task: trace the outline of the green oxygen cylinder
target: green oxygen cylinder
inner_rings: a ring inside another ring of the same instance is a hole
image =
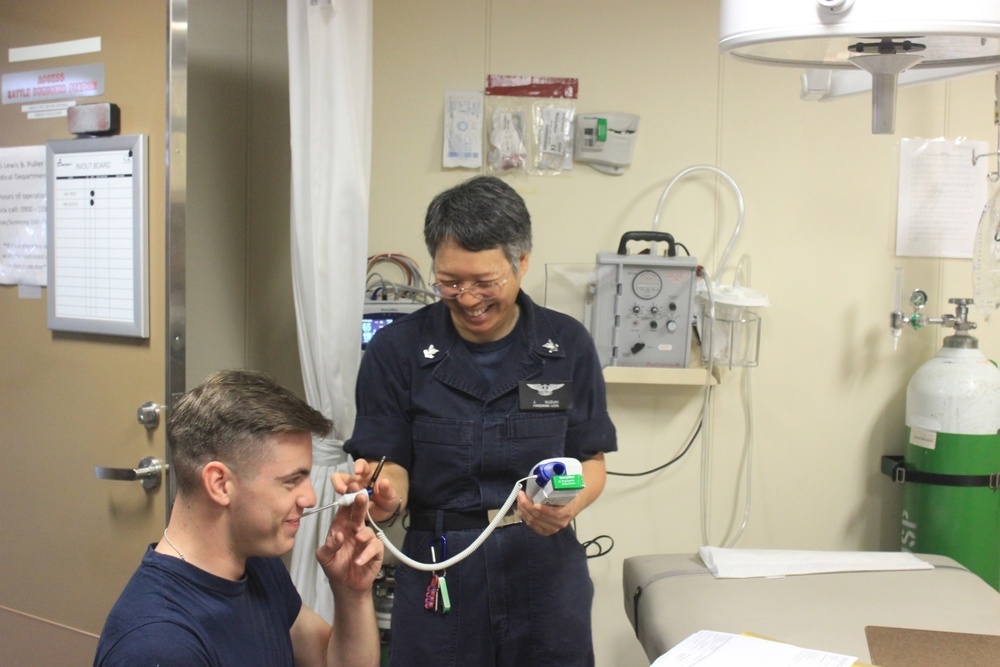
[[[945,337],[942,349],[918,369],[908,384],[906,395],[906,441],[904,459],[905,474],[901,535],[901,550],[949,556],[980,576],[993,587],[1000,590],[1000,492],[996,489],[1000,468],[1000,370],[978,350],[978,340],[961,330],[955,335]]]

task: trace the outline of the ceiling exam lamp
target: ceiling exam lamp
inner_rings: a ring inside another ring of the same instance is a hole
[[[816,99],[872,89],[872,133],[893,134],[897,85],[947,78],[981,70],[1000,68],[1000,2],[996,0],[769,0],[762,2],[747,0],[721,0],[719,50],[747,62],[803,68],[807,71],[803,74],[803,98]]]

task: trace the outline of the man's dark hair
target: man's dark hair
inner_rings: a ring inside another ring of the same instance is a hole
[[[198,486],[202,469],[211,461],[219,461],[227,465],[237,474],[248,474],[269,456],[270,436],[294,432],[309,432],[321,437],[329,433],[333,425],[330,420],[266,374],[247,370],[225,370],[214,373],[184,395],[171,410],[167,422],[167,437],[171,447],[173,473],[180,491],[189,492]]]

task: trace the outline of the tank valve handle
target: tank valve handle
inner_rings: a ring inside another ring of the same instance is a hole
[[[897,341],[903,329],[908,325],[914,330],[918,330],[930,324],[935,324],[954,329],[956,336],[969,336],[968,331],[977,328],[977,324],[969,320],[969,307],[975,302],[970,298],[951,298],[947,301],[955,307],[955,314],[946,314],[936,318],[929,317],[921,312],[928,300],[927,293],[917,288],[910,295],[909,301],[915,312],[908,316],[904,314],[898,301],[894,304],[894,308],[890,315],[890,325],[894,340],[894,350]]]

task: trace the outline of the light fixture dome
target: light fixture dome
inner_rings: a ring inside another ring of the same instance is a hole
[[[893,132],[896,84],[900,74],[906,70],[941,69],[943,74],[965,71],[971,67],[1000,66],[1000,3],[996,0],[768,0],[764,3],[745,0],[721,0],[719,50],[747,62],[812,69],[867,71],[873,76],[873,133]]]

